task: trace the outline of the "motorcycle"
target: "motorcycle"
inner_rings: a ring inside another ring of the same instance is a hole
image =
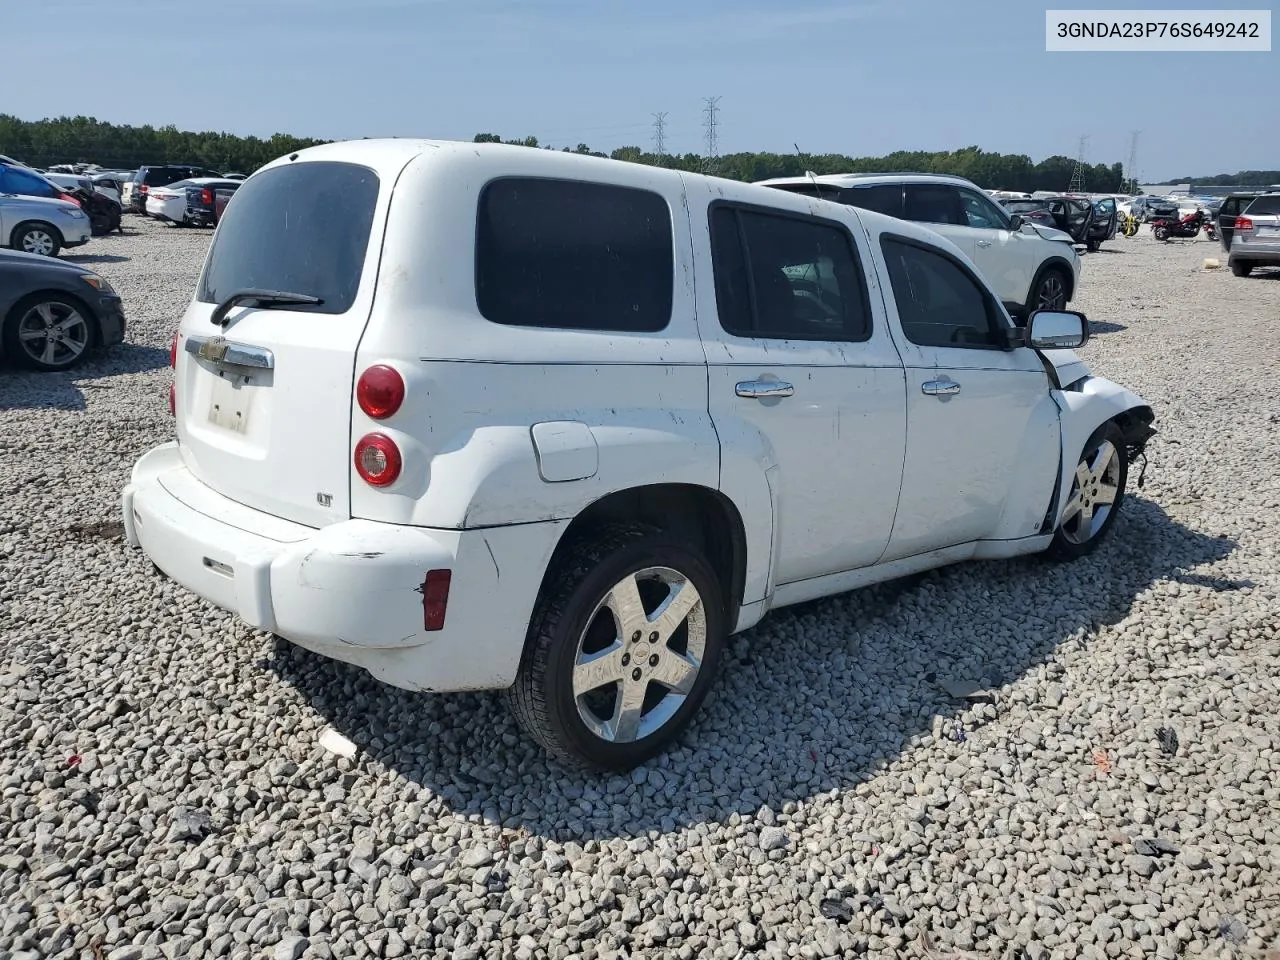
[[[1127,238],[1131,238],[1138,233],[1140,222],[1132,213],[1122,215],[1120,226],[1121,233]]]
[[[1170,217],[1158,217],[1151,220],[1152,233],[1156,240],[1163,242],[1175,237],[1180,238],[1196,238],[1209,219],[1201,208],[1192,213],[1180,218]]]

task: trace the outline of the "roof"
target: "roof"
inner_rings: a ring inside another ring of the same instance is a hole
[[[913,172],[898,172],[896,173],[847,173],[816,176],[800,176],[773,178],[755,182],[761,185],[770,186],[786,184],[798,184],[816,181],[820,183],[838,186],[871,185],[876,183],[913,182],[943,182],[972,187],[977,187],[973,182],[965,178],[948,174]]]

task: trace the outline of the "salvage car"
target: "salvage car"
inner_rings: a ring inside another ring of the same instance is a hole
[[[1254,198],[1236,219],[1233,225],[1234,237],[1229,250],[1229,268],[1236,277],[1248,276],[1255,267],[1280,266],[1280,192],[1264,194]]]
[[[596,768],[627,769],[660,751],[690,723],[713,681],[729,636],[754,626],[771,610],[960,561],[1047,552],[1068,561],[1086,556],[1116,530],[1132,462],[1153,435],[1151,405],[1089,369],[1072,350],[1088,340],[1088,321],[1078,312],[1035,310],[1020,329],[964,251],[928,228],[902,219],[765,187],[587,156],[501,145],[394,139],[335,143],[302,150],[254,172],[228,207],[172,346],[174,438],[141,455],[121,496],[126,539],[177,582],[249,624],[411,691],[504,690],[519,722],[552,754]]]
[[[218,201],[221,196],[223,206],[241,185],[240,181],[217,178],[195,178],[176,182],[165,187],[151,187],[146,202],[147,214],[158,220],[177,226],[215,226],[220,213]]]
[[[0,343],[4,359],[40,371],[63,371],[79,365],[93,348],[113,345],[123,341],[126,323],[121,298],[104,278],[83,266],[26,253],[0,250]]]
[[[826,176],[777,178],[759,182],[773,189],[821,197],[926,225],[961,248],[977,264],[1010,313],[1021,322],[1032,309],[1061,309],[1071,301],[1079,280],[1080,259],[1067,233],[1012,215],[970,181],[959,177],[930,174],[838,174]]]
[[[92,235],[91,219],[78,204],[64,200],[4,193],[0,186],[0,245],[6,245],[16,250],[56,258],[62,248],[80,246],[88,242]]]

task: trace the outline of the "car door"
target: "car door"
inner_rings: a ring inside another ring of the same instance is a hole
[[[1224,250],[1229,250],[1234,230],[1235,221],[1241,210],[1244,202],[1244,198],[1228,196],[1224,201],[1219,211],[1218,220],[1220,242]]]
[[[1094,204],[1095,221],[1091,232],[1096,240],[1101,241],[1113,239],[1116,232],[1118,218],[1116,201],[1112,198],[1103,198]]]
[[[886,326],[879,291],[869,291],[864,267],[868,254],[867,238],[844,222],[806,214],[799,198],[778,204],[781,209],[752,205],[747,187],[740,202],[732,186],[690,184],[696,262],[712,264],[712,283],[698,281],[698,323],[708,361],[709,409],[722,445],[722,483],[725,470],[765,468],[777,506],[773,584],[782,585],[874,564],[888,545],[905,450],[905,399],[901,362]],[[753,462],[742,467],[731,461],[729,452],[752,451]]]
[[[884,562],[993,537],[998,530],[1026,537],[1039,531],[1058,469],[1059,421],[1042,361],[1032,349],[1006,347],[1011,322],[976,275],[960,259],[934,245],[904,237],[882,235],[878,251],[891,282],[892,296],[887,299],[905,369],[907,404],[907,446],[899,505]],[[1044,490],[1043,499],[1025,495],[1028,490]]]
[[[985,196],[975,190],[959,187],[958,192],[969,229],[974,241],[971,258],[981,274],[1008,308],[1021,307],[1030,293],[1032,282],[1044,256],[1044,245],[1040,236],[1030,227],[1026,230],[1013,230],[1010,215]]]

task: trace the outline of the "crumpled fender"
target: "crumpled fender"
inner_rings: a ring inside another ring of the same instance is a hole
[[[1052,395],[1062,412],[1061,421],[1062,450],[1059,480],[1052,513],[1046,525],[1046,532],[1054,530],[1070,493],[1071,481],[1080,454],[1088,440],[1097,429],[1108,421],[1116,421],[1131,448],[1141,451],[1154,430],[1151,426],[1155,414],[1148,402],[1126,388],[1108,379],[1089,375],[1085,366],[1071,351],[1052,351],[1066,355],[1061,358],[1063,371],[1069,369],[1077,378],[1060,389],[1053,390]]]

